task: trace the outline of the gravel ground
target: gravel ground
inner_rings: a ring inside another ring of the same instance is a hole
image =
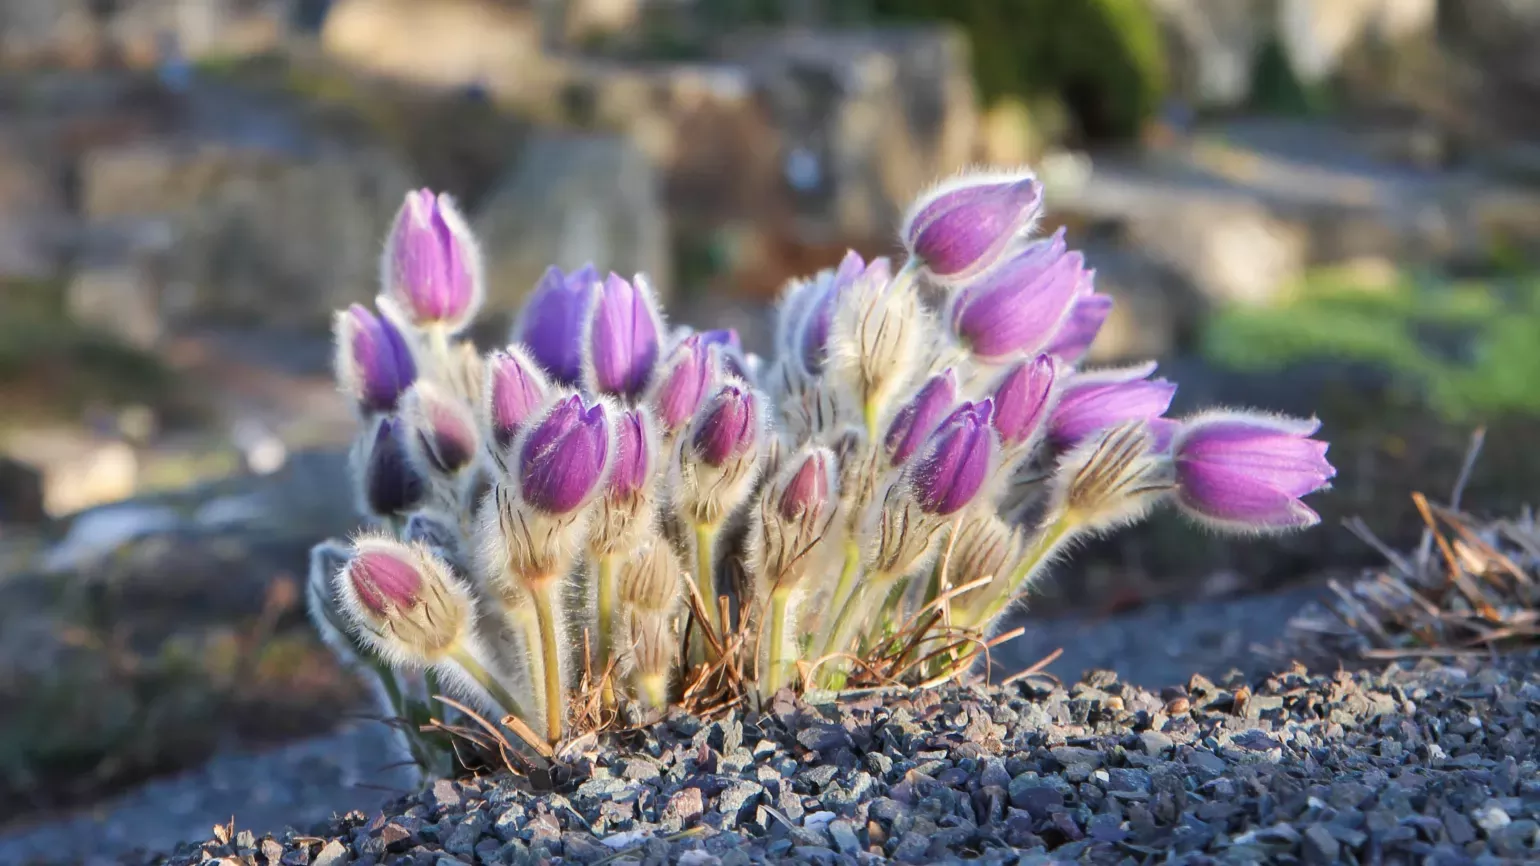
[[[1376,674],[1307,675],[1301,668],[1245,686],[1240,679],[1218,685],[1202,677],[1158,694],[1120,682],[1106,671],[1066,689],[1044,682],[869,698],[843,706],[804,707],[783,694],[763,715],[707,723],[679,715],[633,737],[624,750],[603,745],[581,759],[587,780],[559,792],[536,793],[511,776],[438,784],[372,813],[354,812],[300,834],[185,845],[163,863],[236,862],[317,866],[350,863],[618,863],[745,864],[753,862],[858,863],[888,859],[908,863],[1155,862],[1534,862],[1540,855],[1540,783],[1535,764],[1540,733],[1540,653],[1464,669],[1429,662]]]

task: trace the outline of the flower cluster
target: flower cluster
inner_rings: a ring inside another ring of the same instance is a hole
[[[735,333],[667,326],[647,278],[550,269],[530,295],[506,346],[484,354],[459,337],[484,297],[479,250],[450,198],[425,191],[409,194],[386,246],[377,312],[356,305],[337,316],[338,377],[363,423],[353,452],[360,505],[375,527],[349,544],[328,543],[315,555],[310,598],[315,620],[334,648],[373,668],[397,713],[427,684],[519,721],[553,744],[569,732],[569,708],[578,690],[598,689],[606,706],[665,706],[725,667],[765,697],[786,686],[838,689],[872,670],[876,658],[909,658],[886,673],[915,683],[958,674],[1037,573],[1077,538],[1126,525],[1166,502],[1220,531],[1259,532],[1305,527],[1319,519],[1300,499],[1333,478],[1315,422],[1228,410],[1167,419],[1176,385],[1154,376],[1154,364],[1091,371],[1078,367],[1112,308],[1081,254],[1068,248],[1063,233],[1033,240],[1043,191],[1032,175],[975,173],[944,183],[916,200],[903,227],[904,263],[849,255],[835,267],[788,286],[778,312],[773,358],[745,354]]]

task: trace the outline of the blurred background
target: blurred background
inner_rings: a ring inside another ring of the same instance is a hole
[[[1204,604],[1203,626],[1241,624],[1248,594],[1302,591],[1380,557],[1339,524],[1356,515],[1392,546],[1416,540],[1415,489],[1446,497],[1476,426],[1489,434],[1465,500],[1480,511],[1510,512],[1536,489],[1540,423],[1540,1],[1505,0],[0,0],[0,826],[34,823],[225,751],[324,734],[356,708],[357,690],[313,640],[296,597],[310,544],[356,526],[341,450],[354,427],[329,377],[328,312],[372,295],[383,231],[408,188],[447,189],[465,205],[490,259],[483,345],[504,340],[511,313],[548,263],[653,274],[674,320],[738,328],[751,351],[767,350],[770,305],[784,280],[835,264],[845,249],[892,254],[902,207],[927,183],[970,164],[1032,165],[1048,186],[1048,229],[1064,224],[1119,306],[1093,352],[1096,363],[1155,357],[1182,386],[1177,408],[1237,402],[1323,417],[1340,475],[1317,531],[1280,541],[1220,542],[1167,517],[1103,543],[1043,585],[1027,624],[1053,641],[1087,621],[1151,604]],[[1253,639],[1282,623],[1277,611],[1249,630]],[[1226,635],[1207,657],[1244,650]]]

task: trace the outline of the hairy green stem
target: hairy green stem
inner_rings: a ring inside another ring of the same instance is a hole
[[[845,553],[841,571],[831,600],[834,610],[843,610],[842,605],[848,602],[860,564],[860,547],[853,539],[845,543]],[[830,620],[829,624],[823,631],[822,639],[815,644],[819,657],[831,651],[838,624],[837,617]]]
[[[712,630],[720,637],[723,632],[723,624],[718,621],[717,610],[718,600],[714,577],[714,553],[718,524],[698,523],[694,527],[696,547],[696,566],[695,571],[696,585],[705,609],[703,613]],[[715,652],[711,647],[702,627],[697,645],[692,648],[692,654],[696,659],[715,662]]]
[[[785,631],[789,600],[793,590],[789,587],[778,587],[772,591],[770,601],[769,662],[766,677],[766,697],[772,696],[782,687],[785,663]]]
[[[558,645],[557,626],[555,621],[554,596],[556,581],[549,579],[532,582],[531,588],[540,638],[545,698],[546,731],[548,740],[553,744],[559,741],[562,734],[564,706]]]
[[[612,662],[614,634],[615,575],[614,559],[613,555],[600,555],[596,561],[597,617],[597,674],[603,678],[603,700],[606,705],[613,705],[615,701],[613,682],[608,675]]]
[[[452,661],[456,664],[479,685],[502,707],[504,712],[518,717],[522,720],[528,718],[526,711],[504,686],[494,678],[466,647],[459,645],[449,653]]]
[[[1080,521],[1068,512],[1061,512],[1047,520],[1034,538],[1032,544],[1023,555],[1016,569],[1010,576],[1004,589],[971,608],[969,620],[972,625],[986,625],[998,617],[1016,596],[1024,583],[1056,549],[1066,541],[1079,526]]]

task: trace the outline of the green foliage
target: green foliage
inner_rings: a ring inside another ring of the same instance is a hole
[[[1205,353],[1220,362],[1241,369],[1271,368],[1314,358],[1332,358],[1365,363],[1384,369],[1424,397],[1428,405],[1448,420],[1461,422],[1509,414],[1540,415],[1540,276],[1480,282],[1452,282],[1399,276],[1389,284],[1371,285],[1344,271],[1325,270],[1311,275],[1277,307],[1259,309],[1234,308],[1220,312],[1205,335]]]

